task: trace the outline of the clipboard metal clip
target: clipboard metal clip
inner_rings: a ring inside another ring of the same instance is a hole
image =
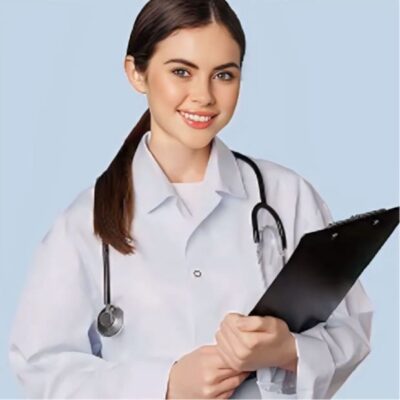
[[[380,214],[387,210],[384,208],[376,210],[369,212],[354,215],[349,218],[329,223],[327,227],[330,228],[342,225],[356,220],[360,220],[376,214]],[[372,224],[372,225],[376,225],[380,222],[379,219],[375,219]]]

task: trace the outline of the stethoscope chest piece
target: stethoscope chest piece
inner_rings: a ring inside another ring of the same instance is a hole
[[[264,209],[270,213],[274,218],[277,225],[279,234],[281,238],[282,248],[282,266],[286,265],[285,264],[286,236],[282,222],[279,216],[275,210],[267,204],[263,180],[261,172],[253,160],[237,152],[233,152],[236,158],[240,158],[252,167],[257,177],[260,195],[260,202],[255,205],[252,211],[251,216],[253,231],[253,240],[257,247],[257,259],[260,266],[262,262],[262,249],[263,245],[262,241],[263,231],[259,231],[258,220],[258,214],[259,210]],[[104,300],[105,308],[99,314],[97,320],[97,330],[102,336],[109,337],[116,335],[121,331],[124,324],[123,317],[123,312],[121,308],[114,306],[110,303],[110,276],[109,253],[109,245],[102,241],[103,253],[104,277]]]
[[[97,328],[100,334],[106,337],[110,337],[115,335],[122,331],[123,325],[123,313],[122,309],[109,304],[99,313],[97,320]]]

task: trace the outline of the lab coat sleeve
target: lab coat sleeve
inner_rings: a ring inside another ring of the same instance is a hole
[[[257,382],[262,398],[331,398],[355,369],[365,358],[369,354],[373,308],[360,280],[357,280],[351,289],[326,322],[320,323],[312,328],[300,333],[292,333],[295,339],[298,360],[297,371],[292,372],[277,368],[262,368],[257,371]],[[298,200],[297,205],[295,229],[295,243],[299,242],[302,235],[307,232],[322,229],[332,222],[332,216],[326,204],[312,186],[307,181],[301,180],[301,196]]]
[[[28,398],[165,398],[170,368],[175,360],[161,357],[139,357],[121,362],[108,361],[93,353],[88,331],[96,319],[99,310],[93,306],[93,286],[89,284],[88,273],[73,241],[74,233],[70,228],[66,216],[61,214],[36,250],[32,267],[29,272],[13,323],[9,340],[9,361],[11,367]]]

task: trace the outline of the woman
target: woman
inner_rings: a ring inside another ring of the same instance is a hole
[[[312,398],[331,397],[368,353],[372,314],[367,297],[359,280],[327,322],[299,334],[290,332],[285,321],[271,317],[246,316],[282,267],[275,242],[264,240],[262,250],[265,258],[260,269],[257,261],[249,216],[253,205],[259,201],[258,185],[253,172],[246,163],[237,159],[217,135],[231,120],[238,99],[245,48],[245,37],[237,17],[225,0],[150,0],[137,16],[130,38],[125,61],[125,72],[134,89],[146,95],[149,106],[107,169],[97,180],[95,185],[83,191],[58,218],[37,249],[33,266],[16,315],[10,341],[10,363],[29,397],[98,398],[250,398]],[[304,233],[325,227],[332,219],[327,206],[312,186],[294,171],[267,160],[254,160],[261,171],[270,205],[280,214],[287,236],[287,258],[291,255]],[[108,244],[112,278],[112,302],[124,311],[124,328],[115,336],[101,336],[96,319],[103,306],[102,242]],[[260,220],[261,229],[275,225],[270,215],[264,214]],[[251,371],[256,371],[256,378],[247,379]]]

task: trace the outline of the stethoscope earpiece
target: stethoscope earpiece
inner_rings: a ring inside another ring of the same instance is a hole
[[[121,308],[113,306],[109,303],[99,314],[97,320],[97,328],[100,334],[106,337],[110,337],[115,335],[119,333],[122,329],[123,325],[123,312]]]

